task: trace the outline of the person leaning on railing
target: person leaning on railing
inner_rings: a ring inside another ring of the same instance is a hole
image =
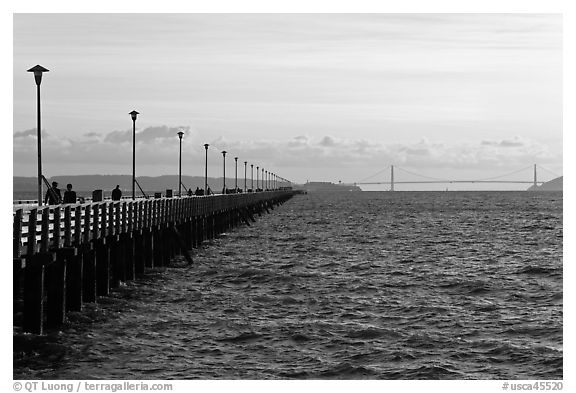
[[[61,203],[62,201],[60,190],[58,187],[58,183],[56,181],[52,181],[52,186],[48,188],[46,194],[44,203],[50,205],[56,205]]]
[[[73,203],[75,204],[77,199],[76,194],[76,192],[72,190],[72,184],[67,184],[67,189],[64,193],[63,203],[65,204],[68,203]]]
[[[117,201],[121,200],[122,196],[122,192],[119,187],[119,185],[118,184],[114,190],[112,190],[112,200]]]

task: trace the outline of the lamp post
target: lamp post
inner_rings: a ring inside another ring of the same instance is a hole
[[[264,181],[264,171],[265,171],[263,167],[262,169],[262,188],[263,192],[265,190]]]
[[[237,181],[237,171],[238,157],[233,158],[235,159],[235,192],[236,194],[238,190]]]
[[[226,194],[226,185],[225,168],[225,163],[226,151],[222,151],[223,159],[223,194]]]
[[[204,195],[208,195],[208,191],[207,174],[207,153],[209,145],[210,144],[204,144],[205,150],[206,151],[205,156],[205,182]]]
[[[246,194],[247,190],[247,161],[245,161],[244,164],[245,168],[244,173],[244,191]]]
[[[37,180],[38,184],[38,206],[42,206],[42,178],[41,143],[41,116],[40,93],[40,88],[42,77],[43,72],[48,72],[49,70],[39,65],[37,65],[26,71],[29,72],[33,72],[37,89],[37,150],[38,160],[37,164],[38,178]]]
[[[135,174],[135,123],[139,112],[138,112],[134,110],[133,111],[129,113],[133,122],[133,158],[132,179],[132,198],[134,201],[135,197],[135,181],[136,183]]]
[[[178,196],[181,197],[181,186],[182,184],[181,180],[182,154],[182,138],[184,134],[182,131],[180,131],[176,134],[179,136],[179,179],[178,177],[179,185],[179,191]]]
[[[253,181],[253,169],[254,165],[252,163],[251,165],[251,188],[252,192],[254,192]]]

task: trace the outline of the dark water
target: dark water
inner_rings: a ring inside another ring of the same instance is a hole
[[[81,314],[73,315],[65,330],[40,338],[15,334],[14,378],[199,379],[329,379],[559,379],[563,378],[562,255],[562,193],[495,192],[397,193],[361,193],[299,195],[249,227],[238,228],[194,252],[195,267],[174,267],[148,275],[145,279],[131,283]]]

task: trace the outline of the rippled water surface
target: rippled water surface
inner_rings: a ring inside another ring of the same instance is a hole
[[[148,274],[145,278],[126,285],[81,314],[72,314],[66,328],[43,337],[15,334],[14,378],[84,379],[91,378],[122,379],[287,379],[367,378],[372,379],[559,379],[563,377],[562,294],[562,194],[554,193],[500,192],[351,193],[298,195],[248,227],[239,227],[194,251],[195,266],[180,265]]]

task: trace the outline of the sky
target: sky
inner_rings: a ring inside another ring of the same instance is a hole
[[[226,173],[234,173],[234,156],[296,182],[387,180],[389,165],[435,178],[480,179],[527,169],[504,179],[532,180],[531,166],[535,163],[555,174],[562,175],[562,16],[558,14],[14,14],[13,26],[13,175],[36,176],[36,88],[29,67],[39,64],[49,69],[42,81],[42,151],[44,176],[88,174],[132,174],[132,122],[128,113],[133,110],[141,112],[136,123],[137,175],[178,174],[178,131],[183,131],[183,175],[204,174],[204,143],[209,143],[209,176],[222,175],[222,150],[228,151]],[[398,171],[396,180],[418,180],[414,176]],[[548,172],[540,173],[545,180],[555,177]]]

